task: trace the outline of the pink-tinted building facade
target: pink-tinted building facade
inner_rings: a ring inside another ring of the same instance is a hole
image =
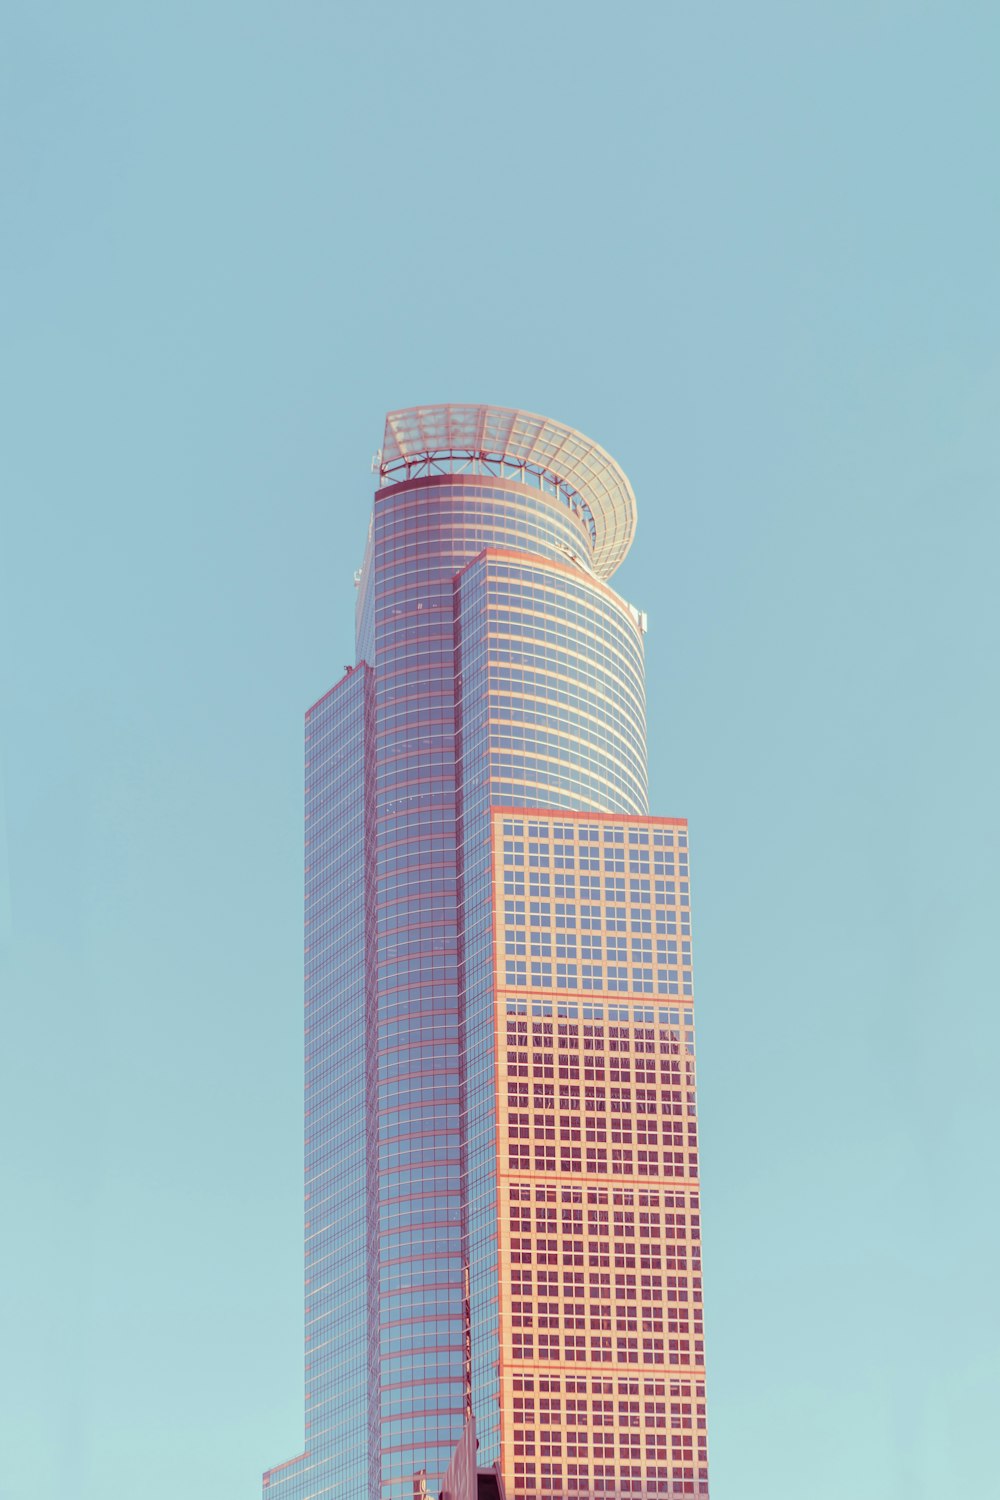
[[[437,1493],[471,1414],[477,1421],[480,1467],[497,1463],[515,1500],[614,1494],[707,1495],[687,838],[684,822],[648,816],[642,615],[607,586],[635,531],[635,501],[624,474],[600,447],[557,422],[504,408],[450,406],[389,414],[357,606],[357,665],[306,714],[306,1451],[264,1475],[267,1500],[363,1494],[390,1500]]]

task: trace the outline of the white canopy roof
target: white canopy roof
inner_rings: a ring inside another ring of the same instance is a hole
[[[390,483],[415,471],[448,472],[482,463],[521,468],[552,484],[585,520],[593,542],[593,566],[596,576],[607,578],[616,570],[631,544],[637,521],[635,498],[627,477],[613,459],[597,444],[566,425],[530,412],[487,405],[446,404],[413,408],[387,413],[379,473]]]

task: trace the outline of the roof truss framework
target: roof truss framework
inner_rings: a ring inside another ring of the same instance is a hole
[[[388,413],[378,469],[383,480],[390,483],[422,474],[475,472],[532,483],[565,502],[583,519],[592,539],[594,573],[607,579],[625,557],[636,527],[636,500],[624,472],[601,447],[572,428],[536,414],[496,406],[447,404],[406,409]]]

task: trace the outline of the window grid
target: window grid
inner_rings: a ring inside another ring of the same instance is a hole
[[[701,1256],[686,823],[674,820],[499,809],[492,815],[495,910],[497,1109],[500,1264],[501,1432],[504,1472],[512,1478],[515,1500],[610,1494],[707,1495]],[[671,940],[676,989],[647,988],[647,954]]]

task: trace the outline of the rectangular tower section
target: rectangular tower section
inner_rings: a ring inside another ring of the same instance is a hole
[[[685,820],[496,808],[491,814],[494,955],[501,1441],[502,1467],[515,1500],[578,1494],[694,1496],[708,1494],[687,828]]]
[[[306,1452],[266,1473],[263,1481],[270,1500],[303,1500],[315,1496],[366,1496],[369,1480],[368,1399],[369,1328],[366,1217],[368,1201],[365,1123],[367,1102],[365,999],[366,948],[365,853],[366,772],[372,712],[371,676],[364,665],[349,673],[305,714],[305,990],[304,1275]]]

